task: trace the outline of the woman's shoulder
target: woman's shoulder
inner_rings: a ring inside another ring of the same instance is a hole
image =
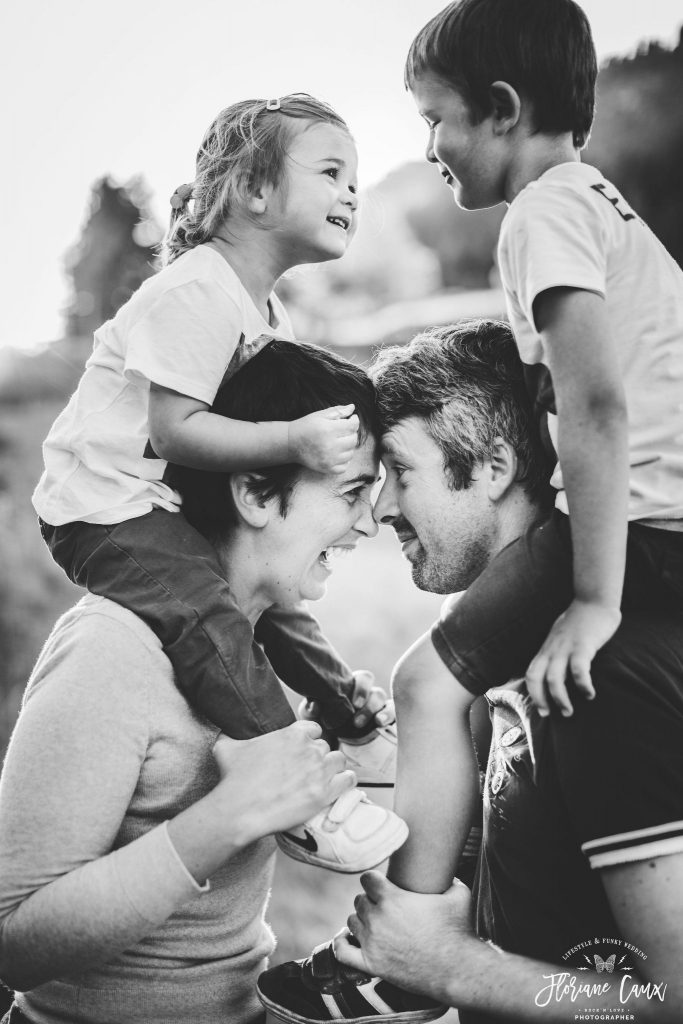
[[[67,636],[79,639],[84,645],[87,639],[96,639],[98,643],[102,643],[110,650],[115,647],[128,644],[143,648],[152,655],[162,653],[161,643],[154,633],[138,615],[111,600],[89,593],[63,614],[56,622],[48,642]]]
[[[170,663],[163,652],[160,641],[146,624],[132,612],[105,598],[89,594],[58,619],[40,654],[27,686],[25,701],[49,684],[51,688],[78,692],[84,686],[92,697],[99,692],[115,699],[128,700],[137,705],[150,703],[150,690],[173,687],[173,673]]]

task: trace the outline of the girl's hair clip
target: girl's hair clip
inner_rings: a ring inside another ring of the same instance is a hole
[[[279,98],[274,99],[270,99],[266,101],[266,111],[277,111],[281,109],[281,102]]]
[[[170,204],[173,210],[181,210],[187,203],[192,195],[192,186],[188,184],[182,184],[175,190],[170,199]]]

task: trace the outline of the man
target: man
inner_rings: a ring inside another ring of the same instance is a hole
[[[683,789],[683,635],[679,605],[649,607],[633,578],[627,581],[623,626],[594,663],[595,701],[576,700],[574,717],[539,717],[519,682],[489,691],[493,735],[483,794],[483,841],[474,888],[475,935],[471,925],[469,892],[461,885],[434,887],[434,858],[427,829],[420,833],[412,862],[432,873],[426,886],[399,886],[373,871],[361,877],[364,891],[347,923],[360,948],[342,934],[334,948],[342,963],[460,1010],[462,1022],[495,1019],[566,1021],[586,1012],[632,1013],[639,1022],[683,1020],[683,928],[683,826],[680,821]],[[395,527],[418,586],[440,593],[468,589],[459,606],[462,634],[479,621],[482,608],[495,621],[495,570],[503,579],[516,539],[536,520],[548,529],[544,468],[511,334],[504,325],[482,322],[420,335],[408,348],[385,351],[374,374],[384,426],[383,455],[387,476],[375,509],[376,518]],[[466,659],[471,667],[490,636],[470,635],[466,653],[438,625],[401,661],[394,681],[400,739],[414,752],[420,745],[436,784],[423,788],[423,802],[452,815],[439,739],[450,712],[439,702],[455,666]],[[349,985],[323,997],[324,1010],[311,993],[317,981],[308,961],[296,973],[286,964],[258,981],[269,1008],[284,1020],[426,1020],[438,1015],[431,1004],[406,1017],[389,1000],[362,1015],[338,1012],[339,1000],[356,1006]],[[470,807],[462,807],[451,832],[458,849],[471,823]],[[405,775],[405,751],[400,748],[397,787]],[[498,629],[514,645],[514,621]],[[396,805],[412,827],[413,808]],[[528,592],[533,598],[533,564],[528,564]],[[367,984],[356,990],[372,999]]]

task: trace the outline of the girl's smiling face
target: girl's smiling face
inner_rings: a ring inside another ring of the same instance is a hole
[[[357,154],[354,142],[346,131],[334,125],[314,122],[304,122],[292,138],[286,161],[286,177],[273,192],[268,227],[278,241],[278,245],[290,266],[336,259],[344,254],[356,230],[357,214]]]

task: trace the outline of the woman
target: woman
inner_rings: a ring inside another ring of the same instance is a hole
[[[303,722],[249,741],[230,741],[191,709],[175,685],[170,663],[150,629],[136,615],[105,599],[88,595],[58,622],[31,677],[0,783],[0,978],[18,993],[12,1020],[41,1024],[119,1024],[123,1021],[253,1024],[262,1015],[253,990],[274,942],[263,917],[273,866],[273,832],[288,830],[329,804],[355,782],[340,753],[331,753],[316,724]],[[321,597],[330,572],[329,553],[377,532],[368,495],[377,475],[373,390],[365,372],[310,346],[274,341],[227,383],[213,411],[248,418],[292,419],[329,404],[355,403],[361,424],[358,446],[344,474],[323,475],[294,466],[226,476],[178,469],[175,482],[183,494],[188,515],[219,553],[236,600],[253,627],[265,608]],[[366,691],[367,707],[377,706],[377,692]]]

